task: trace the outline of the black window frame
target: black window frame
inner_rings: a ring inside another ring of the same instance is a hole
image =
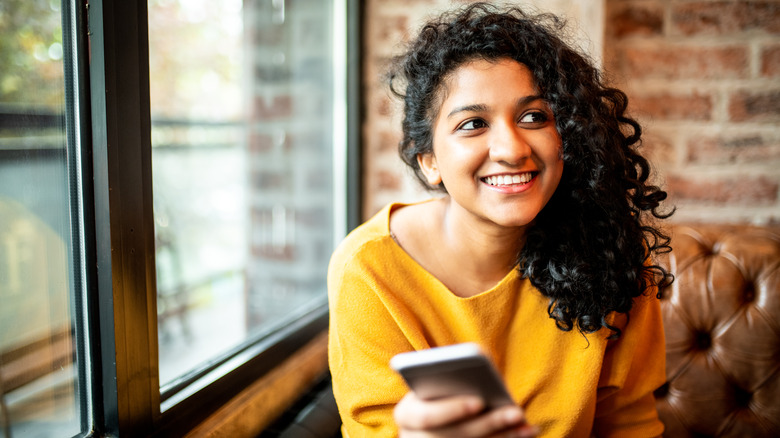
[[[90,436],[177,436],[193,428],[251,383],[265,375],[327,328],[327,306],[322,306],[269,335],[253,339],[174,383],[161,397],[158,369],[154,223],[152,207],[151,127],[149,85],[148,12],[146,1],[100,0],[63,1],[63,30],[67,48],[78,55],[66,67],[66,82],[71,84],[67,126],[76,127],[83,146],[68,159],[82,168],[79,177],[81,204],[79,220],[81,224],[81,247],[73,250],[82,252],[85,298],[79,305],[87,314],[77,325],[77,336],[87,342],[79,342],[80,386],[89,392],[89,402],[81,402],[88,415],[82,424]],[[346,233],[360,223],[361,173],[359,146],[360,35],[361,9],[359,0],[343,0],[346,11],[346,122]],[[162,412],[161,401],[186,392],[186,396]]]

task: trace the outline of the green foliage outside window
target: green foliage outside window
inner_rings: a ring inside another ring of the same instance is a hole
[[[55,109],[64,101],[62,85],[63,75],[62,63],[63,53],[60,2],[56,0],[3,0],[0,4],[0,104],[24,104],[27,108],[31,106]]]

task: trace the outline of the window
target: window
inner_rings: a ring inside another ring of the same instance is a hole
[[[326,295],[323,279],[334,240],[334,229],[333,139],[339,116],[334,109],[333,3],[318,1],[299,2],[235,0],[220,2],[220,14],[209,14],[205,2],[188,0],[150,0],[149,5],[149,33],[152,139],[152,173],[154,197],[160,381],[163,388],[204,362],[286,322],[290,315],[322,306]]]
[[[78,309],[82,304],[84,280],[81,241],[80,152],[76,133],[72,130],[75,81],[74,66],[67,54],[73,47],[64,31],[69,29],[61,17],[69,15],[57,1],[37,1],[9,0],[0,5],[0,304],[0,423],[3,436],[65,436],[77,434],[87,429],[82,417],[88,398],[83,389],[86,381],[84,350],[78,348],[84,332]]]
[[[107,1],[9,0],[0,5],[0,298],[0,372],[1,422],[5,435],[68,436],[84,435],[159,436],[189,430],[255,380],[267,374],[328,326],[324,272],[333,246],[357,220],[357,168],[355,120],[356,57],[357,1],[230,0],[219,4],[193,0]],[[33,356],[42,366],[40,374],[9,377],[22,363],[27,372]]]

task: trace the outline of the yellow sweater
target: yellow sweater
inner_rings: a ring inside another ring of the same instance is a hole
[[[619,340],[607,341],[607,329],[585,336],[576,331],[562,332],[547,314],[548,300],[514,270],[492,289],[470,298],[457,297],[412,259],[389,235],[390,212],[401,205],[393,203],[351,233],[333,254],[328,275],[330,311],[329,360],[335,395],[343,422],[344,437],[390,437],[398,435],[392,416],[394,406],[409,389],[387,364],[396,353],[464,342],[477,342],[487,351],[503,376],[513,397],[525,410],[529,422],[540,427],[542,437],[647,437],[660,435],[664,429],[657,417],[652,391],[665,381],[665,355],[662,322],[658,299],[637,298],[627,325],[625,317],[617,317],[613,323],[624,329]]]

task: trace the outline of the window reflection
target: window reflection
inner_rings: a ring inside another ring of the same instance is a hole
[[[333,144],[332,4],[323,1],[233,0],[220,3],[218,15],[205,1],[181,0],[149,0],[150,77],[157,272],[160,381],[162,387],[255,336],[274,330],[305,310],[325,302],[325,271],[333,243],[333,201],[332,178]]]
[[[77,368],[75,363],[73,266],[71,254],[71,208],[66,152],[62,27],[60,5],[57,1],[35,1],[9,0],[0,5],[0,146],[0,423],[5,436],[72,436],[80,431],[77,378]]]

